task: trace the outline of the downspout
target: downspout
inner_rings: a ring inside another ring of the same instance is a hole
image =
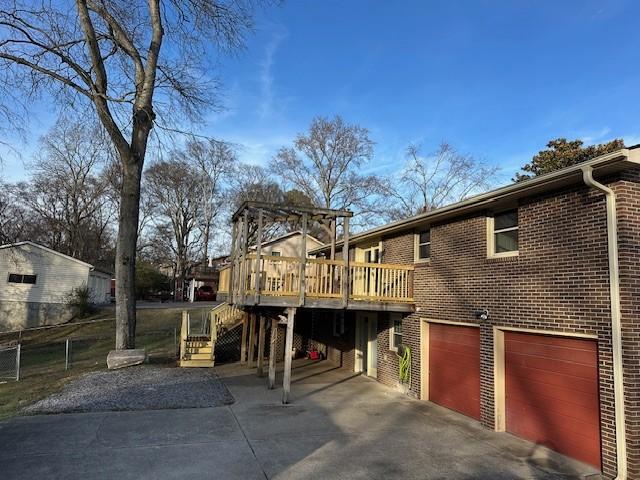
[[[608,253],[612,338],[614,402],[615,413],[617,473],[616,480],[627,480],[626,435],[623,376],[621,314],[618,251],[618,241],[617,222],[616,199],[614,191],[610,188],[594,180],[593,175],[593,167],[586,165],[582,167],[583,179],[586,185],[604,193],[606,201]]]

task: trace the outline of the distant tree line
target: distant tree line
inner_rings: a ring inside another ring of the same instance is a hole
[[[174,289],[178,298],[190,269],[197,264],[205,265],[213,257],[228,253],[230,216],[246,200],[350,210],[354,212],[354,229],[366,228],[442,207],[486,190],[494,185],[498,168],[443,141],[432,153],[425,153],[420,145],[409,145],[395,172],[378,172],[373,165],[375,145],[367,128],[346,122],[340,117],[329,118],[319,117],[312,121],[307,132],[299,134],[289,146],[283,146],[264,167],[240,162],[234,145],[221,140],[191,136],[170,148],[156,148],[142,175],[137,247],[138,270],[136,294],[141,296],[145,289]],[[12,184],[4,183],[0,189],[0,243],[9,243],[21,240],[31,240],[99,266],[110,268],[114,262],[122,173],[109,138],[99,126],[62,117],[40,140],[38,153],[27,163],[30,179]],[[565,167],[623,147],[621,140],[585,147],[580,140],[570,141],[561,138],[553,140],[516,174],[514,181],[521,181]],[[301,228],[294,221],[286,224],[265,224],[263,240]],[[329,238],[325,225],[311,224],[310,233],[322,240]],[[255,242],[257,232],[249,232]]]

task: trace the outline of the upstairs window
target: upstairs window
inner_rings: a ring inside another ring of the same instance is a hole
[[[489,218],[489,234],[488,243],[489,247],[488,252],[490,256],[505,256],[516,255],[518,251],[518,210],[514,209],[497,214]]]
[[[430,238],[430,229],[426,229],[415,234],[415,262],[430,260],[430,247],[431,243]]]
[[[8,279],[8,283],[30,284],[34,285],[35,283],[36,285],[37,275],[31,274],[22,274],[10,273]]]

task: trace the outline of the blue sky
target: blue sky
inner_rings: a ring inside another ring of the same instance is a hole
[[[376,146],[371,170],[389,174],[403,162],[406,145],[420,142],[428,153],[443,140],[502,168],[497,183],[507,183],[517,169],[552,138],[564,136],[592,143],[623,137],[628,145],[640,142],[640,37],[635,33],[640,15],[640,2],[618,0],[600,1],[402,1],[330,1],[290,0],[282,5],[259,12],[256,33],[249,38],[247,50],[235,57],[222,59],[218,74],[224,84],[224,112],[210,115],[204,133],[239,144],[241,160],[265,165],[279,147],[290,144],[296,133],[304,131],[315,115],[340,115],[369,129]],[[4,175],[14,180],[24,176],[20,160],[10,158],[4,168]],[[37,134],[46,128],[46,119],[33,128]]]

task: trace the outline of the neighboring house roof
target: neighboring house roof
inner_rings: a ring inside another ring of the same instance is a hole
[[[601,176],[618,172],[634,167],[640,166],[640,144],[636,146],[619,150],[551,173],[542,175],[490,191],[447,206],[378,227],[350,236],[349,240],[351,244],[423,225],[456,217],[476,211],[504,206],[510,203],[514,204],[520,198],[553,190],[561,187],[575,184],[582,181],[582,168],[586,166],[593,168],[594,175]],[[330,248],[326,245],[310,251],[310,253],[318,253]],[[339,241],[336,245],[342,245],[344,241]]]
[[[290,237],[297,235],[302,235],[302,231],[296,230],[272,239],[266,241],[261,243],[261,247],[267,246],[272,244],[277,243]],[[307,238],[317,243],[319,246],[324,244],[323,242],[308,234],[307,233]],[[255,249],[257,247],[252,245],[251,249]]]
[[[94,269],[93,265],[70,256],[61,253],[49,248],[33,242],[29,241],[24,241],[10,244],[0,245],[0,249],[4,249],[17,247],[25,245],[29,245],[36,248],[43,250],[47,252],[64,258],[78,263],[88,267],[92,270]]]

